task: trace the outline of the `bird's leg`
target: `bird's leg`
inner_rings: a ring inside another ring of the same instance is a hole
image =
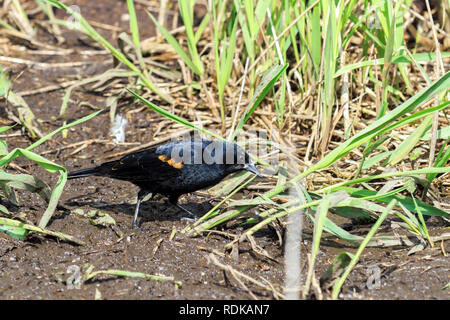
[[[188,214],[191,218],[186,217],[182,217],[181,220],[185,220],[189,221],[194,222],[198,220],[197,216],[196,216],[191,212],[185,208],[181,205],[177,203],[176,206]]]
[[[147,232],[151,231],[150,230],[144,229],[138,226],[137,222],[137,218],[138,218],[141,201],[147,196],[148,192],[141,190],[140,190],[138,194],[136,207],[132,224],[132,228],[142,231]],[[152,196],[153,198],[153,193]]]
[[[195,221],[198,219],[194,214],[184,207],[178,203],[178,196],[170,196],[169,198],[169,202],[189,215],[192,218],[184,217],[183,216],[182,220]]]

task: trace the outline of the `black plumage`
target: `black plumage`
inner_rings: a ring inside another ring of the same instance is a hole
[[[75,171],[68,174],[69,179],[91,176],[102,176],[131,182],[140,188],[132,226],[139,229],[137,225],[137,219],[139,212],[139,207],[142,200],[147,194],[160,194],[168,197],[170,202],[192,216],[190,212],[178,204],[178,199],[181,195],[213,186],[230,174],[242,170],[247,170],[259,175],[258,171],[251,161],[247,152],[236,144],[232,142],[201,140],[185,140],[172,142],[133,153],[125,156],[118,160],[104,163],[97,167]]]

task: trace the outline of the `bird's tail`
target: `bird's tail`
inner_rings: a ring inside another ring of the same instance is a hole
[[[77,178],[92,176],[110,176],[111,170],[114,170],[113,167],[116,166],[118,161],[110,161],[112,162],[107,162],[102,164],[102,165],[96,167],[79,170],[71,172],[68,173],[68,179],[72,179]]]
[[[87,168],[89,169],[85,169],[69,172],[68,175],[68,179],[71,179],[84,177],[98,175],[99,173],[99,172],[98,168]]]

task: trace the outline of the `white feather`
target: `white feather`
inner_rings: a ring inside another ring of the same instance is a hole
[[[117,143],[125,142],[125,129],[128,124],[128,122],[125,118],[118,114],[117,114],[114,121],[113,125],[111,127],[110,132],[110,136],[114,137],[114,142]]]

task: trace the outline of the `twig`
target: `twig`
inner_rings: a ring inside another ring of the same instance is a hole
[[[208,260],[223,270],[230,272],[237,280],[237,276],[238,276],[264,289],[268,291],[273,293],[274,297],[277,299],[283,298],[283,295],[272,287],[266,285],[261,282],[250,277],[238,271],[231,267],[231,266],[220,263],[216,257],[213,253],[209,253]],[[240,282],[241,283],[242,282],[238,280],[238,282]]]
[[[47,63],[34,61],[23,59],[4,56],[0,56],[0,61],[2,61],[17,64],[24,64],[30,66],[32,66],[43,69],[52,68],[69,68],[81,66],[98,63],[99,62],[93,61],[81,61],[73,62],[51,63]],[[108,63],[112,62],[108,60],[103,63]]]
[[[31,175],[33,174],[29,171],[17,165],[12,162],[11,161],[8,165],[10,168],[11,166],[11,168],[23,173]]]
[[[429,0],[426,0],[426,5],[429,15],[431,26],[436,47],[436,60],[437,64],[435,66],[436,74],[436,78],[440,78],[440,74],[444,74],[444,69],[442,65],[442,58],[441,60],[439,41],[438,41],[432,14],[429,3]],[[435,152],[437,140],[438,116],[439,116],[438,112],[433,113],[432,128],[432,137],[430,142],[429,163],[430,168],[433,164],[435,159]],[[437,95],[435,99],[437,105],[439,103],[439,99]],[[426,194],[424,191],[424,195]]]
[[[251,58],[247,57],[245,65],[243,79],[244,79],[241,84],[240,92],[237,104],[235,110],[234,118],[233,121],[232,126],[229,132],[230,132],[227,138],[228,141],[232,136],[234,132],[235,127],[237,120],[237,116],[238,116],[241,103],[241,100],[244,89],[245,84],[245,80],[248,72],[248,67],[250,59]]]
[[[36,89],[22,91],[17,93],[19,95],[23,97],[24,96],[28,96],[32,95],[45,93],[61,89],[63,89],[72,85],[80,81],[76,80],[70,80],[72,81],[68,81],[53,85],[51,85],[44,87]]]
[[[167,4],[167,0],[161,0],[160,3],[160,7],[158,13],[158,23],[163,26],[164,26],[166,15]],[[157,36],[161,36],[161,34],[158,28],[156,29],[157,35]]]
[[[406,9],[413,15],[420,20],[426,23],[426,24],[430,24],[430,21],[429,21],[419,14],[409,7],[403,4],[401,6],[405,9]],[[435,26],[436,30],[440,33],[445,36],[448,36],[446,32],[442,29],[438,27]]]

